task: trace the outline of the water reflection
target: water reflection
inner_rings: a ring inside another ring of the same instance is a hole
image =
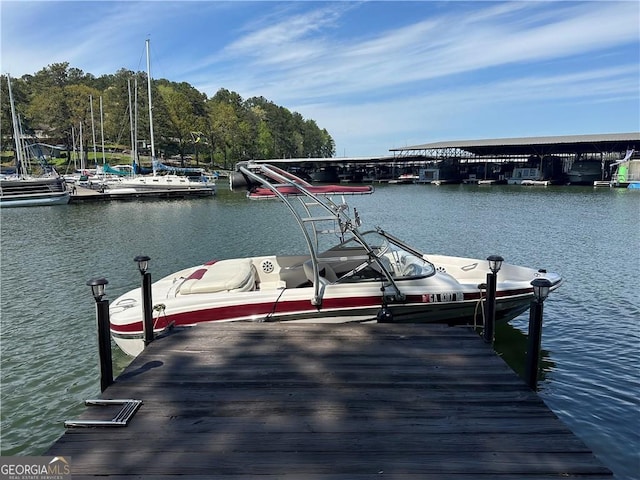
[[[497,322],[495,329],[495,334],[494,349],[513,370],[518,374],[523,381],[526,381],[526,375],[525,371],[528,348],[528,335],[524,332],[508,323],[502,322]],[[540,352],[540,361],[538,373],[538,383],[540,384],[545,381],[547,373],[555,368],[555,364],[551,357],[551,352],[545,348],[543,343]]]

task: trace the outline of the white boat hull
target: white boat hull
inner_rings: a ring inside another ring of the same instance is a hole
[[[0,180],[0,207],[6,208],[11,207],[18,207],[41,206],[67,204],[70,200],[70,194],[63,179],[55,177],[53,178],[37,178],[11,179],[4,179]]]
[[[249,259],[257,274],[252,290],[180,295],[179,288],[189,277],[207,266],[202,265],[177,272],[154,283],[152,290],[154,332],[159,335],[170,328],[192,326],[205,322],[249,321],[255,322],[280,321],[335,323],[376,321],[383,302],[379,281],[350,284],[329,284],[325,286],[321,306],[312,304],[313,286],[302,286],[306,280],[302,265],[303,257],[278,257],[268,256]],[[486,261],[433,255],[427,257],[439,270],[433,277],[400,281],[405,298],[387,303],[395,322],[432,322],[456,324],[482,324],[486,292],[477,286],[485,282],[487,273]],[[141,292],[139,287],[116,299],[111,306],[111,333],[118,346],[128,355],[137,356],[143,349],[143,318]],[[498,290],[496,306],[496,320],[508,321],[526,311],[533,297],[530,282],[542,274],[536,270],[523,267],[504,265],[498,276]],[[261,267],[266,263],[278,266],[273,272],[265,273]],[[551,274],[550,279],[557,287],[561,279]]]

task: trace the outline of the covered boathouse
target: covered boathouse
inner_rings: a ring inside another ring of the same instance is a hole
[[[338,182],[447,183],[476,183],[482,181],[497,183],[507,183],[529,178],[560,184],[575,183],[592,185],[595,180],[610,180],[612,172],[611,166],[633,149],[636,157],[640,151],[640,132],[601,134],[443,141],[389,149],[391,154],[385,156],[271,159],[263,162],[279,164],[315,182],[329,183]],[[574,176],[572,170],[580,172]]]
[[[416,168],[420,173],[420,181],[426,183],[439,181],[453,183],[487,180],[506,183],[520,183],[524,178],[551,183],[572,183],[591,184],[598,180],[608,180],[611,175],[611,166],[631,151],[640,152],[640,132],[622,133],[534,137],[446,141],[422,144],[391,149],[395,162],[416,173]],[[573,171],[585,172],[580,175],[573,175]]]

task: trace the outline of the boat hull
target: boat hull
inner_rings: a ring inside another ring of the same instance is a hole
[[[63,179],[59,178],[29,178],[25,179],[2,179],[0,182],[0,207],[6,208],[11,207],[23,207],[67,204],[70,200],[70,194]]]
[[[190,312],[191,320],[185,320],[184,316],[179,320],[169,316],[160,322],[155,322],[154,334],[159,335],[175,328],[196,326],[201,323],[244,321],[263,322],[325,323],[376,322],[382,305],[355,307],[347,309],[328,308],[317,310],[309,303],[309,308],[302,310],[275,315],[263,308],[254,311],[250,308],[244,309],[244,313],[227,318],[214,308]],[[442,323],[452,325],[483,325],[483,302],[470,300],[464,302],[433,304],[394,304],[386,306],[391,313],[390,323]],[[111,333],[114,340],[121,350],[131,356],[138,356],[144,348],[144,334],[141,321],[129,325],[124,329],[112,324]],[[508,321],[520,315],[528,309],[532,298],[531,294],[498,299],[496,303],[496,321]]]
[[[307,322],[322,323],[375,322],[383,304],[380,282],[373,281],[366,284],[330,284],[325,286],[321,303],[317,305],[312,302],[314,294],[312,287],[282,288],[282,283],[263,278],[258,281],[259,289],[247,291],[181,295],[177,294],[177,285],[201,270],[201,266],[184,270],[153,283],[152,294],[154,333],[158,335],[172,328],[194,326],[202,323],[240,321],[263,322]],[[487,292],[480,285],[486,277],[486,270],[480,270],[481,261],[432,255],[431,260],[452,272],[458,267],[477,266],[477,273],[467,269],[468,278],[460,282],[453,281],[447,273],[440,273],[431,278],[402,281],[401,289],[405,294],[402,298],[384,297],[392,317],[387,320],[397,323],[442,323],[454,325],[482,325]],[[143,349],[143,320],[141,289],[137,288],[119,297],[111,305],[111,334],[119,348],[132,357],[138,355]],[[533,297],[530,281],[539,275],[536,270],[523,267],[505,266],[505,282],[499,282],[496,297],[496,321],[509,321],[527,310]],[[275,264],[283,261],[266,257],[251,259],[255,265],[264,264],[265,259]],[[522,278],[513,282],[512,270]],[[552,278],[555,289],[561,280]]]

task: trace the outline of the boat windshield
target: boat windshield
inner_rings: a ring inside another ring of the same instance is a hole
[[[334,271],[339,283],[347,283],[381,279],[385,276],[381,264],[394,280],[407,280],[427,277],[435,274],[435,267],[429,262],[425,260],[416,252],[412,252],[376,231],[371,231],[361,234],[374,255],[370,255],[358,238],[354,237],[322,253],[318,258],[323,267],[327,267]]]

